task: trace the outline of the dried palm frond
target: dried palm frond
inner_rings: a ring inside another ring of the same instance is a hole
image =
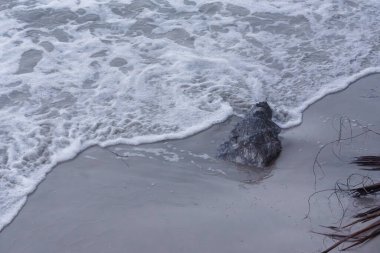
[[[376,183],[369,185],[355,188],[350,190],[350,191],[354,196],[355,197],[359,197],[364,196],[370,194],[374,194],[380,191],[380,183]]]
[[[321,252],[323,253],[327,253],[336,248],[340,245],[346,242],[350,242],[351,244],[341,250],[343,251],[353,247],[364,243],[374,238],[379,235],[380,235],[380,220],[377,220],[369,225],[357,231],[350,234],[325,233],[319,233],[321,234],[332,238],[338,240],[338,241],[327,249]],[[378,218],[380,214],[377,215],[370,219],[371,220]],[[346,227],[351,227],[353,224],[345,226]]]
[[[369,168],[363,168],[363,170],[379,171],[380,169],[380,156],[359,156],[361,157],[356,157],[354,161],[351,162],[353,163],[363,167],[371,167]]]

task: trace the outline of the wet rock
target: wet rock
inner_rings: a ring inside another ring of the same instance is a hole
[[[267,166],[277,158],[281,151],[281,143],[278,136],[282,129],[272,121],[272,110],[266,102],[260,102],[255,105],[245,117],[245,118],[238,123],[232,131],[228,140],[219,147],[218,152],[218,157],[222,159],[237,163],[251,166],[262,167]]]

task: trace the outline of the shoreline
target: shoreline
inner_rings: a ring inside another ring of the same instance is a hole
[[[317,215],[309,222],[303,221],[308,195],[314,191],[310,165],[321,144],[337,137],[332,126],[335,114],[343,113],[360,122],[380,127],[380,120],[368,114],[377,115],[380,111],[375,100],[380,93],[380,74],[372,74],[360,78],[341,91],[328,94],[305,109],[302,124],[285,130],[282,134],[283,151],[274,165],[265,170],[252,170],[212,158],[218,144],[225,139],[234,123],[233,117],[204,131],[186,138],[136,146],[120,145],[105,148],[91,147],[81,152],[73,159],[56,165],[28,198],[25,205],[13,221],[0,232],[0,251],[9,252],[88,252],[100,249],[106,250],[109,241],[118,246],[106,252],[122,252],[127,247],[132,252],[142,252],[154,250],[161,252],[230,252],[248,252],[253,249],[263,252],[294,252],[295,245],[289,245],[290,238],[298,238],[301,252],[315,252],[323,248],[323,237],[313,235],[308,231],[330,218],[326,213]],[[328,154],[325,158],[328,176],[318,181],[318,187],[328,188],[346,173],[358,171],[355,166],[338,163]],[[262,232],[258,228],[264,229],[276,239],[274,245],[266,245]],[[380,244],[374,240],[356,252],[371,252]],[[128,159],[119,159],[106,149],[129,155]],[[208,240],[200,236],[204,229],[208,232]],[[198,245],[191,245],[187,239],[191,237],[193,242],[204,242]],[[144,235],[153,242],[144,245]],[[376,150],[375,143],[370,143],[369,150]],[[131,238],[124,241],[120,234],[124,234]],[[40,244],[42,238],[52,239]],[[23,245],[15,243],[15,239],[20,239]],[[160,234],[161,229],[167,232],[167,236]],[[162,248],[155,249],[159,243],[163,244]],[[185,222],[186,217],[191,217],[190,222]],[[177,242],[171,242],[171,238],[176,238]],[[98,212],[95,207],[104,210]],[[347,166],[347,171],[341,172]]]
[[[303,122],[302,119],[305,111],[316,103],[323,99],[327,96],[342,92],[347,89],[353,84],[357,82],[361,79],[372,75],[376,75],[380,74],[380,67],[371,67],[345,78],[341,79],[342,80],[337,80],[330,84],[331,86],[335,86],[326,91],[321,90],[318,94],[308,100],[301,106],[300,106],[298,111],[301,115],[299,122],[295,121],[292,123],[288,123],[281,128],[288,129],[299,126]],[[290,127],[286,127],[287,124]]]
[[[225,111],[231,110],[228,114],[224,116],[220,115],[208,123],[193,127],[179,133],[163,135],[156,135],[139,137],[126,140],[122,139],[109,140],[100,144],[95,142],[88,142],[82,147],[77,142],[62,151],[60,156],[54,158],[52,163],[49,168],[41,170],[38,176],[38,183],[26,190],[28,192],[24,199],[20,199],[20,204],[12,209],[16,210],[0,220],[0,233],[12,222],[26,203],[29,196],[37,189],[39,184],[43,182],[51,171],[60,164],[68,162],[74,159],[86,150],[95,146],[105,148],[117,145],[139,145],[150,144],[168,141],[186,139],[198,134],[211,128],[215,125],[220,124],[226,121],[231,117],[236,117],[233,113],[230,108]],[[285,124],[276,123],[285,131],[302,125],[304,112],[311,106],[327,96],[341,92],[350,87],[350,85],[368,76],[380,74],[380,67],[370,67],[348,77],[333,82],[328,90],[322,90],[299,107],[298,113],[302,116]]]

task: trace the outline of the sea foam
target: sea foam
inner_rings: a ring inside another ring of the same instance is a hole
[[[35,0],[13,1],[5,0],[0,2],[0,164],[0,230],[11,221],[25,202],[27,196],[56,164],[74,157],[82,150],[92,145],[106,146],[120,143],[137,144],[189,136],[225,120],[232,114],[241,115],[258,101],[267,100],[275,110],[276,121],[284,128],[301,123],[302,112],[307,106],[329,93],[341,90],[361,76],[380,71],[380,2],[372,0],[362,1],[315,0],[301,1],[290,0],[268,1],[225,0],[216,2],[183,0],[118,0]]]

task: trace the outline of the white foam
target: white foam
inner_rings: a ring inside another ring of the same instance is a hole
[[[311,97],[303,103],[298,107],[292,110],[292,115],[302,115],[302,112],[306,109],[311,105],[327,95],[333,93],[340,91],[346,88],[351,84],[359,79],[371,74],[380,73],[380,67],[372,67],[363,70],[355,74],[350,76],[337,79],[332,82],[327,86],[322,88]],[[286,123],[280,124],[283,128],[289,128],[298,125],[302,123],[302,117],[295,117],[294,120],[290,120]]]
[[[257,102],[266,98],[275,109],[276,120],[283,128],[301,123],[302,111],[309,105],[329,93],[341,90],[358,78],[379,71],[380,53],[379,41],[380,3],[374,0],[363,2],[326,0],[294,1],[290,0],[266,1],[224,0],[220,2],[198,1],[193,4],[181,0],[119,0],[49,0],[29,1],[17,1],[13,8],[0,11],[0,119],[0,230],[10,222],[24,203],[27,195],[32,192],[50,169],[58,163],[74,157],[82,150],[92,145],[137,144],[187,137],[223,121],[232,114],[241,115]],[[167,153],[169,159],[175,161],[176,157]]]

